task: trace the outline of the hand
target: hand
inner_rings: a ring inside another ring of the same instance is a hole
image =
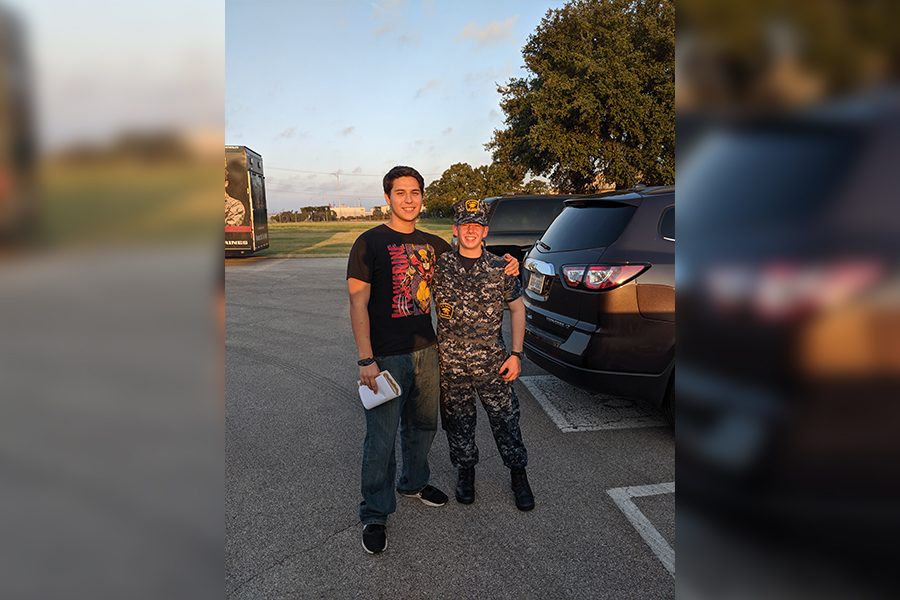
[[[515,356],[509,356],[500,367],[499,372],[504,381],[508,383],[517,379],[521,372],[521,363],[519,357]]]
[[[508,275],[515,277],[519,276],[519,262],[513,256],[507,253],[502,256],[507,261],[507,265],[505,267],[504,272]]]
[[[379,375],[380,370],[376,362],[366,366],[361,366],[359,369],[359,379],[360,383],[369,387],[374,393],[378,393],[377,385],[375,378]]]

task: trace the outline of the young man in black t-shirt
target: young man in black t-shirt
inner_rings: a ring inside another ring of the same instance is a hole
[[[402,388],[402,396],[366,411],[366,436],[364,441],[359,514],[363,528],[363,548],[370,553],[382,552],[386,547],[385,522],[396,507],[395,486],[396,473],[395,440],[399,424],[401,436],[402,470],[396,489],[401,495],[418,498],[429,506],[441,506],[447,502],[447,495],[429,484],[428,452],[436,432],[439,412],[439,361],[431,315],[431,284],[437,257],[452,248],[443,238],[416,229],[415,225],[422,208],[424,179],[415,169],[397,165],[386,174],[383,181],[384,196],[391,210],[390,221],[365,232],[354,243],[349,256],[347,274],[352,329],[359,354],[359,381],[376,391],[375,379],[381,370],[388,370]],[[518,263],[506,256],[513,263],[508,268],[512,274],[518,275]]]

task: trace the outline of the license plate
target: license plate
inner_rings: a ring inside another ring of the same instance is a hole
[[[531,272],[527,287],[528,291],[529,290],[541,295],[542,291],[544,280],[544,275],[536,272]]]

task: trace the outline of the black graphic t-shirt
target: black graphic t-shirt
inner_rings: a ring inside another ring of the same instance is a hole
[[[379,356],[406,354],[429,346],[437,342],[431,319],[431,285],[437,256],[451,249],[448,242],[435,235],[416,230],[410,234],[400,233],[383,224],[361,234],[352,247],[348,261],[347,278],[355,278],[372,284],[368,309],[370,324],[370,334],[374,355]]]

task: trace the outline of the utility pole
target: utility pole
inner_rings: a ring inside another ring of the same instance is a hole
[[[332,174],[336,177],[336,196],[339,202],[340,186],[340,176],[342,172],[339,168],[335,173]]]

